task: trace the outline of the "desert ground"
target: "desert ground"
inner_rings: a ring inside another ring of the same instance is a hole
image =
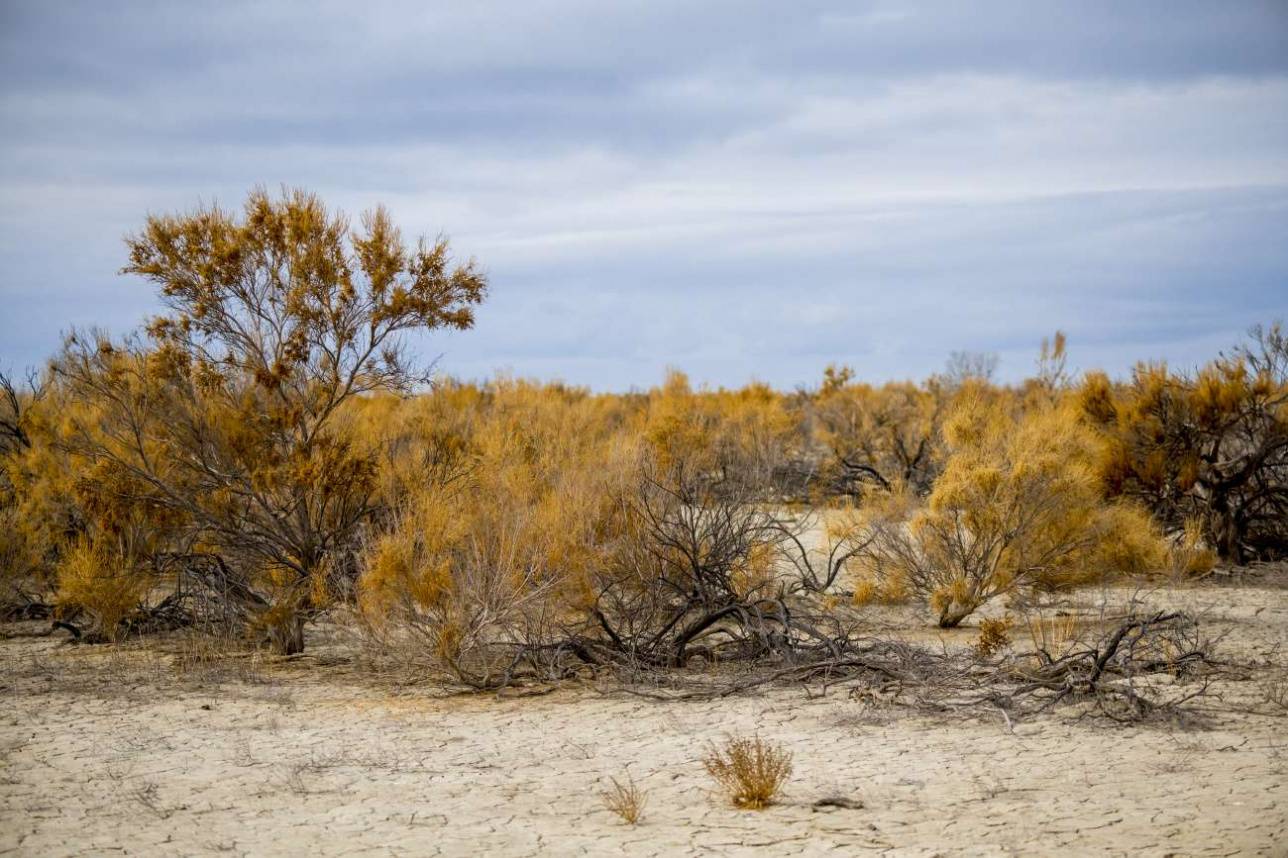
[[[1288,635],[1288,595],[1282,572],[1226,575],[1233,583],[1172,586],[1147,594],[1150,603],[1193,611],[1220,641],[1220,656],[1241,667],[1225,671],[1182,715],[1142,724],[1111,724],[1073,707],[1013,720],[998,711],[928,712],[841,687],[771,687],[716,699],[657,701],[600,680],[503,694],[447,694],[441,688],[373,682],[334,640],[290,659],[250,654],[185,669],[167,645],[73,646],[36,623],[7,625],[0,654],[0,854],[17,855],[704,855],[1288,855],[1288,746],[1282,642]],[[794,755],[795,770],[780,803],[761,811],[734,809],[716,792],[700,761],[709,743],[751,732],[784,744]],[[600,794],[609,778],[630,776],[647,794],[644,818],[632,828],[604,808]],[[974,628],[943,632],[874,608],[873,632],[969,645]],[[1086,600],[1123,598],[1122,592],[1082,593]]]

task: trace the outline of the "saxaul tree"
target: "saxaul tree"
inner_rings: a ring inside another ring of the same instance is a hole
[[[1075,406],[1058,400],[1030,405],[1029,410],[1016,413],[1015,402],[977,387],[965,390],[945,423],[946,464],[924,506],[908,498],[888,504],[888,515],[873,514],[863,561],[881,589],[909,590],[927,599],[940,627],[955,627],[989,600],[1019,589],[1052,589],[1092,581],[1117,572],[1138,573],[1163,566],[1167,551],[1144,510],[1126,503],[1108,504],[1100,497],[1095,467],[1103,453],[1097,436],[1081,422]]]
[[[38,411],[47,391],[44,381],[34,374],[29,375],[25,386],[4,373],[0,373],[0,588],[0,616],[27,616],[48,611],[35,590],[43,589],[38,575],[42,570],[46,543],[43,528],[53,517],[44,510],[34,510],[27,502],[26,479],[30,465],[38,454],[33,448],[38,442],[40,433]]]
[[[150,216],[141,232],[127,239],[130,259],[124,270],[154,284],[167,311],[149,322],[144,336],[114,343],[98,335],[72,334],[53,368],[61,382],[93,407],[66,431],[66,447],[103,468],[102,490],[165,512],[177,535],[168,542],[171,559],[229,603],[239,617],[265,633],[278,652],[302,651],[304,624],[353,578],[356,534],[375,508],[378,452],[344,432],[339,417],[346,403],[369,392],[407,390],[428,376],[409,360],[404,335],[415,330],[468,329],[486,292],[486,278],[473,262],[454,264],[446,240],[420,241],[410,249],[383,208],[365,214],[358,229],[311,194],[297,190],[274,196],[262,189],[251,192],[240,217],[213,205],[179,216]]]
[[[923,385],[892,383],[879,387],[852,383],[853,373],[849,368],[829,366],[815,403],[816,431],[820,441],[830,452],[830,470],[838,487],[860,499],[866,490],[887,491],[902,485],[921,495],[928,494],[942,466],[939,434],[945,412],[956,387],[940,378],[931,378]]]
[[[1281,556],[1288,551],[1288,408],[1288,339],[1280,324],[1254,329],[1248,342],[1190,375],[1171,371],[1166,366],[1141,364],[1126,384],[1113,384],[1103,373],[1089,376],[1081,391],[1084,411],[1107,439],[1110,451],[1102,471],[1107,493],[1144,501],[1165,524],[1178,529],[1188,520],[1198,521],[1207,539],[1225,559],[1238,563],[1256,556]]]

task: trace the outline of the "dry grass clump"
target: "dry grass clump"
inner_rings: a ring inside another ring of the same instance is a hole
[[[979,622],[979,637],[974,647],[976,654],[982,658],[987,658],[1011,646],[1012,641],[1009,632],[1011,624],[1010,618],[985,618]]]
[[[1171,576],[1176,579],[1187,579],[1200,578],[1212,572],[1217,560],[1216,554],[1205,542],[1201,520],[1194,518],[1186,519],[1184,529],[1169,552],[1169,561]]]
[[[602,791],[601,796],[605,807],[617,815],[626,823],[630,825],[636,825],[642,817],[647,798],[646,792],[639,787],[629,775],[625,784],[614,778],[609,778],[612,786]]]
[[[260,653],[246,650],[228,637],[191,630],[180,638],[178,648],[172,659],[172,668],[176,675],[188,680],[217,683],[230,681],[251,682],[260,681]]]
[[[712,746],[703,760],[706,770],[726,792],[734,805],[739,808],[762,809],[773,803],[792,771],[792,754],[781,745],[756,736],[751,738],[742,737],[729,739],[723,749]]]
[[[1048,617],[1039,614],[1027,617],[1027,626],[1034,651],[1044,653],[1059,653],[1064,651],[1070,642],[1076,641],[1078,634],[1077,630],[1078,620],[1076,616],[1071,614],[1062,614]]]

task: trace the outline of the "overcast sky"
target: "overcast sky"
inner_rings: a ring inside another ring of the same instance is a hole
[[[1288,315],[1288,0],[1260,2],[701,2],[540,2],[338,3],[0,2],[0,369],[41,363],[72,324],[127,332],[156,306],[145,282],[115,274],[126,260],[121,238],[151,212],[189,209],[200,201],[236,206],[254,184],[306,186],[351,214],[384,201],[408,234],[448,234],[458,254],[475,256],[490,274],[492,294],[472,332],[436,337],[425,348],[446,372],[468,378],[507,372],[616,390],[653,385],[671,365],[708,384],[815,384],[827,362],[847,362],[869,379],[920,377],[941,367],[951,350],[998,352],[1004,377],[1028,373],[1041,338],[1060,327],[1069,334],[1073,363],[1123,373],[1140,357],[1188,366],[1214,355],[1254,323]]]

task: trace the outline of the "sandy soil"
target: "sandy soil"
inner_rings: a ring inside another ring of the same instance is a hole
[[[0,853],[23,855],[353,854],[404,855],[790,855],[887,853],[897,855],[1288,855],[1288,719],[1264,698],[1286,666],[1276,649],[1288,631],[1288,590],[1254,584],[1169,591],[1155,597],[1202,612],[1211,628],[1228,633],[1223,652],[1264,663],[1244,681],[1222,681],[1207,704],[1209,725],[1110,726],[1057,714],[1007,725],[1000,714],[928,717],[833,690],[824,697],[789,688],[715,701],[662,703],[590,688],[571,688],[527,698],[451,697],[370,687],[318,654],[288,662],[259,661],[176,676],[169,657],[149,650],[70,646],[11,627],[0,651]],[[708,741],[752,730],[786,744],[795,754],[795,772],[782,803],[761,812],[732,809],[713,790],[699,760]],[[630,828],[602,807],[598,793],[607,778],[629,772],[648,793],[645,819]],[[863,802],[860,809],[815,809],[814,802],[832,795]],[[947,642],[963,644],[973,633],[962,629]]]

